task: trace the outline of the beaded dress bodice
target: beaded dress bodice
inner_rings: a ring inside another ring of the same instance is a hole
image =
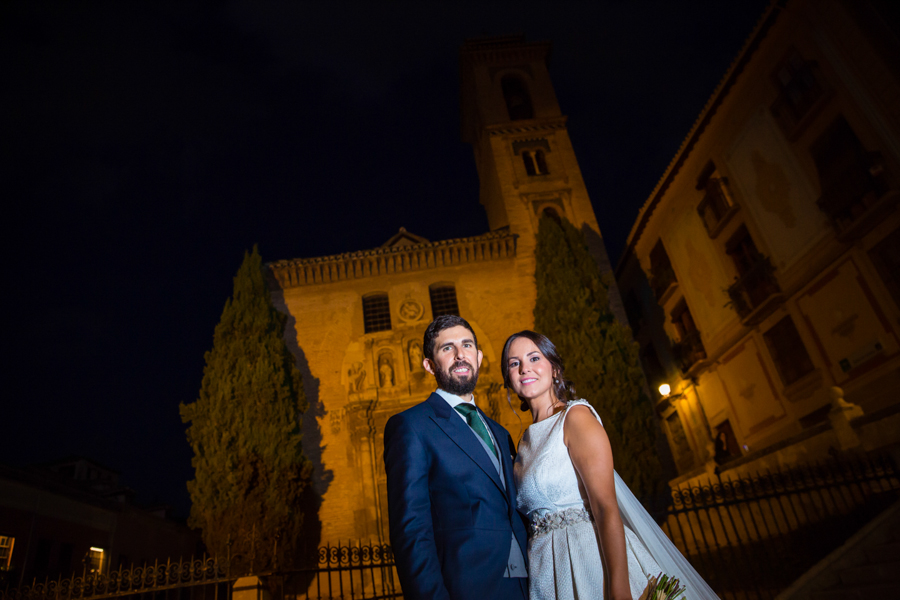
[[[574,508],[578,509],[587,508],[587,498],[578,482],[578,477],[563,440],[564,410],[552,416],[529,426],[519,444],[514,469],[518,492],[517,503],[518,510],[533,521],[548,514]],[[583,399],[570,402],[567,409],[576,404],[588,404]]]

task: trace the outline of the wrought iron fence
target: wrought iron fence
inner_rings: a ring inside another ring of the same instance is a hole
[[[155,600],[170,600],[170,595],[176,600],[230,600],[233,577],[229,577],[226,562],[206,557],[201,559],[180,560],[119,569],[105,574],[97,573],[84,573],[80,576],[73,575],[64,579],[36,581],[31,585],[8,590],[0,590],[0,600],[83,600],[130,596],[137,598]]]
[[[896,466],[886,457],[862,457],[852,461],[833,460],[734,479],[715,476],[702,485],[677,487],[672,490],[673,506],[659,517],[663,530],[723,599],[772,599],[812,566],[845,541],[882,510],[900,498],[900,480]]]
[[[270,592],[276,600],[300,599],[317,600],[342,598],[347,599],[371,600],[403,597],[400,587],[390,546],[386,544],[363,545],[358,543],[354,545],[322,546],[318,552],[318,564],[314,567],[272,574],[267,578]]]
[[[0,600],[94,600],[129,597],[134,600],[231,600],[234,584],[238,577],[229,573],[228,562],[210,558],[152,564],[128,569],[121,568],[108,574],[89,573],[53,581],[47,580],[11,590],[0,590]],[[259,574],[272,600],[320,600],[341,598],[363,600],[402,598],[390,545],[365,545],[358,543],[320,546],[315,562],[304,568]]]
[[[855,460],[834,460],[738,478],[712,476],[704,484],[672,488],[673,506],[657,515],[663,530],[724,600],[771,599],[900,496],[900,476],[896,465],[885,457],[861,457]],[[136,600],[231,600],[235,576],[230,574],[226,563],[211,557],[121,569],[105,575],[90,574],[0,591],[0,600],[93,600],[129,596]],[[342,598],[365,600],[403,598],[390,545],[358,543],[320,546],[315,563],[299,569],[260,574],[272,600],[318,600]]]

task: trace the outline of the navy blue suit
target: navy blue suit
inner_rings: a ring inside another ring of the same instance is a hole
[[[426,401],[390,418],[385,428],[384,440],[391,543],[404,596],[408,600],[523,599],[519,586],[527,588],[527,579],[504,579],[513,533],[524,555],[527,549],[526,529],[516,509],[516,490],[512,471],[511,442],[508,432],[500,425],[483,415],[497,441],[505,478],[506,490],[480,441],[464,421],[441,396],[433,393]]]

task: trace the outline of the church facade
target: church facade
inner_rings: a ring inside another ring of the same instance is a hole
[[[518,36],[469,41],[460,49],[462,138],[472,145],[480,181],[480,201],[487,214],[490,231],[477,237],[430,241],[402,229],[382,246],[331,256],[276,261],[268,265],[275,303],[290,317],[286,337],[298,357],[311,407],[304,421],[304,450],[316,466],[314,486],[320,498],[321,544],[343,540],[388,541],[385,475],[383,461],[383,430],[388,417],[424,400],[435,388],[434,380],[422,367],[422,340],[425,328],[435,315],[459,314],[473,326],[484,358],[474,398],[483,411],[506,427],[516,441],[531,419],[508,402],[499,363],[503,343],[510,333],[533,326],[535,241],[539,217],[545,213],[564,217],[585,232],[602,267],[609,268],[600,233],[547,68],[549,42],[528,42]]]

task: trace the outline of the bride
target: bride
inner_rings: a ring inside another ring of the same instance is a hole
[[[530,600],[585,598],[589,599],[634,600],[643,597],[660,572],[679,579],[689,600],[712,600],[718,597],[672,544],[615,473],[609,440],[598,415],[585,400],[577,399],[573,387],[564,377],[563,363],[553,343],[543,335],[525,330],[509,337],[502,353],[504,384],[522,400],[522,410],[530,410],[534,419],[521,440],[514,466],[518,508],[531,522],[531,535],[528,545]]]

